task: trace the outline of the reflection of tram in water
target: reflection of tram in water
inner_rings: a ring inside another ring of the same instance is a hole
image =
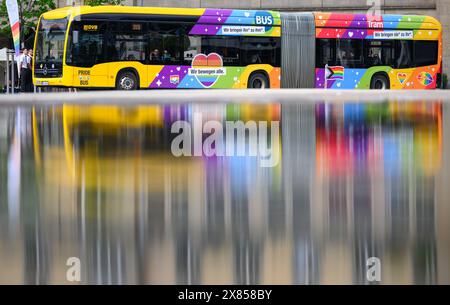
[[[378,166],[383,167],[386,174],[399,175],[408,170],[413,169],[417,174],[434,175],[440,166],[442,150],[442,108],[441,103],[414,102],[408,103],[387,102],[383,103],[364,104],[360,103],[339,105],[335,104],[320,104],[316,106],[316,145],[317,149],[316,162],[318,173],[325,169],[330,174],[344,174],[362,167],[371,170]]]
[[[326,231],[326,238],[335,241],[337,247],[331,244],[320,250],[326,253],[333,253],[333,261],[341,252],[340,260],[343,265],[348,258],[352,258],[356,267],[350,275],[353,282],[362,283],[367,281],[364,267],[369,257],[376,256],[383,262],[383,283],[412,283],[418,278],[425,279],[423,283],[434,283],[437,265],[436,240],[436,212],[439,208],[440,202],[437,196],[436,178],[441,167],[442,153],[442,105],[438,102],[387,102],[385,103],[371,103],[319,104],[315,106],[316,130],[315,140],[316,146],[316,160],[315,169],[317,190],[312,214],[328,220],[325,225],[315,223],[316,231]],[[352,239],[351,247],[339,241]]]

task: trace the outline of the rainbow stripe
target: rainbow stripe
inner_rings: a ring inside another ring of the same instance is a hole
[[[441,26],[439,22],[432,17],[426,16],[400,15],[384,15],[374,16],[362,14],[321,13],[315,13],[316,34],[316,38],[360,39],[377,39],[377,34],[395,31],[409,35],[404,39],[425,40],[436,40],[440,39]]]
[[[14,23],[11,28],[12,29],[12,33],[14,46],[16,56],[19,56],[20,52],[20,25],[19,21],[18,21]]]
[[[12,34],[15,51],[16,56],[19,56],[20,52],[20,29],[19,10],[17,0],[6,0],[7,13],[8,13],[9,20],[11,27]]]
[[[218,35],[245,36],[255,36],[280,37],[281,33],[280,24],[281,26],[281,18],[279,12],[269,11],[247,10],[219,9],[205,9],[203,13],[189,33],[191,35],[210,35],[214,36]]]

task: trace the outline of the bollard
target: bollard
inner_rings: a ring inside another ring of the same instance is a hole
[[[15,92],[15,54],[14,50],[7,50],[6,53],[6,81],[5,79],[6,87],[6,94],[14,94]]]

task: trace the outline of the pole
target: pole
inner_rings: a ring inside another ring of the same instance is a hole
[[[10,83],[9,82],[10,78],[9,73],[10,66],[9,59],[9,50],[6,50],[6,82],[5,80],[6,86],[6,94],[9,94]]]
[[[12,94],[16,93],[15,92],[15,65],[16,67],[15,62],[15,53],[11,52],[10,53],[10,54],[12,58],[12,66],[11,64],[12,70]]]

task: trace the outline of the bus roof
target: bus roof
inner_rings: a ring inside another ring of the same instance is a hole
[[[401,29],[432,29],[441,31],[442,27],[439,21],[431,16],[411,15],[381,15],[375,16],[363,14],[353,14],[322,12],[314,12],[316,27],[343,28],[368,28]],[[57,9],[47,12],[42,15],[44,19],[58,19],[70,16],[75,16],[84,14],[113,13],[146,14],[163,15],[206,16],[216,14],[219,12],[228,12],[234,16],[238,16],[247,17],[249,13],[255,13],[255,10],[242,10],[195,8],[148,7],[128,6],[70,6]],[[257,11],[263,13],[267,13],[275,17],[277,25],[279,23],[280,13],[273,11]]]
[[[46,19],[59,19],[70,15],[75,16],[85,14],[112,13],[146,14],[163,15],[175,15],[198,16],[206,16],[214,14],[218,11],[228,12],[232,11],[234,16],[240,15],[245,17],[250,12],[255,12],[255,10],[245,10],[223,9],[192,8],[182,8],[160,7],[149,7],[127,6],[110,6],[106,5],[104,6],[84,6],[66,7],[57,9],[44,13],[43,16]],[[274,15],[279,18],[279,12],[271,11],[258,11],[261,12],[266,12]]]
[[[124,6],[106,6],[71,6],[57,9],[44,13],[43,16],[46,19],[55,19],[70,15],[75,16],[84,14],[99,13],[115,13],[158,14],[167,14],[182,15],[199,16],[204,13],[205,9],[188,8],[146,7]]]

